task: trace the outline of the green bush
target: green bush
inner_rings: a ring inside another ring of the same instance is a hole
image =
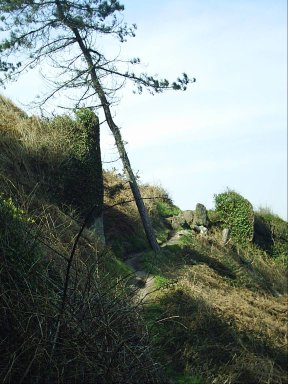
[[[239,194],[232,190],[228,189],[226,192],[216,195],[214,195],[216,211],[219,213],[220,220],[228,227],[231,233],[231,238],[238,244],[244,245],[253,240],[254,230],[254,215],[253,208],[250,202]]]

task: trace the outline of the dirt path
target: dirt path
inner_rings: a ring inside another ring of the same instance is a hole
[[[137,292],[137,296],[140,301],[145,302],[149,301],[150,295],[155,289],[155,276],[148,273],[150,272],[145,271],[141,265],[140,261],[141,255],[142,257],[143,252],[139,252],[137,253],[133,253],[126,256],[125,263],[133,269],[135,273],[135,276],[131,283],[138,288]],[[174,245],[178,244],[181,237],[186,231],[171,231],[170,235],[168,240],[161,245],[162,248],[167,246]]]
[[[140,264],[140,259],[142,252],[130,254],[124,262],[133,269],[135,273],[135,276],[132,282],[138,289],[136,294],[139,301],[146,304],[149,300],[150,295],[155,289],[155,277],[144,270],[143,269]]]
[[[180,238],[184,235],[190,234],[191,236],[191,231],[183,229],[179,231],[171,230],[167,241],[165,241],[162,245],[161,243],[161,247],[163,247],[171,245],[175,245],[179,244],[179,242]]]

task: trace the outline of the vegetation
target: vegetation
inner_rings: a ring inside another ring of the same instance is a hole
[[[106,240],[105,246],[84,223],[86,204],[91,199],[88,195],[82,202],[76,197],[80,190],[77,181],[68,198],[66,186],[73,169],[68,166],[74,158],[82,161],[84,182],[93,184],[95,180],[91,177],[85,150],[86,134],[77,116],[60,116],[45,120],[28,116],[7,99],[0,97],[0,320],[1,357],[0,364],[0,381],[4,383],[140,383],[206,384],[214,383],[241,384],[287,384],[287,265],[288,223],[266,210],[253,212],[255,219],[251,238],[251,210],[244,198],[235,195],[236,202],[243,203],[243,216],[248,215],[249,231],[245,232],[248,240],[237,243],[237,237],[224,246],[222,242],[222,220],[218,210],[209,211],[210,224],[207,236],[203,236],[188,228],[174,235],[166,218],[180,212],[162,187],[139,184],[146,208],[153,221],[162,249],[156,254],[150,250],[133,196],[125,178],[116,172],[104,172],[104,221]],[[138,288],[133,281],[133,267],[123,261],[131,254],[137,257],[137,268],[153,276],[154,284],[145,299],[137,299]],[[238,215],[240,211],[231,209],[231,215]]]
[[[271,212],[271,210],[267,209],[260,208],[258,212],[255,213],[254,240],[256,244],[267,252],[268,255],[272,257],[277,261],[284,264],[288,267],[287,263],[288,247],[288,227],[287,222],[284,221],[279,217]]]
[[[62,190],[63,165],[74,157],[75,140],[83,135],[70,135],[72,129],[77,130],[77,121],[67,117],[41,121],[34,117],[30,118],[21,112],[8,100],[1,98],[0,110],[1,122],[1,151],[0,174],[1,180],[0,219],[1,294],[0,299],[1,322],[0,327],[1,349],[0,382],[51,383],[99,382],[105,383],[161,382],[161,371],[158,364],[152,359],[151,348],[147,332],[139,311],[133,304],[130,290],[124,288],[132,271],[107,248],[100,243],[92,232],[83,227],[83,215],[82,206],[69,203],[63,194],[57,192]],[[53,127],[48,132],[47,127]]]
[[[231,232],[231,237],[236,243],[240,244],[244,244],[250,241],[252,241],[254,232],[254,215],[253,208],[250,202],[234,191],[230,190],[226,190],[228,191],[223,193],[215,195],[215,204],[216,210],[219,214],[220,218],[228,228]]]
[[[43,60],[53,68],[54,81],[50,76],[49,80],[53,90],[46,98],[43,103],[56,94],[73,89],[79,90],[82,96],[75,101],[77,110],[82,102],[91,107],[96,105],[103,110],[106,121],[112,133],[135,201],[140,215],[149,245],[155,252],[159,250],[152,225],[144,203],[124,145],[119,127],[115,123],[111,111],[111,107],[115,101],[115,94],[127,80],[133,83],[140,94],[145,88],[151,93],[159,93],[165,90],[186,90],[189,83],[196,79],[189,79],[185,73],[171,84],[167,79],[158,79],[145,73],[136,74],[130,70],[131,66],[140,64],[140,58],[125,60],[118,58],[118,52],[114,53],[113,58],[106,56],[99,40],[106,42],[105,37],[113,37],[122,43],[128,38],[135,36],[136,25],[128,26],[123,20],[121,13],[125,8],[118,0],[83,0],[79,1],[55,0],[43,0],[39,3],[35,2],[2,0],[0,4],[2,15],[0,19],[0,28],[8,34],[0,43],[0,51],[3,57],[0,61],[0,69],[4,74],[0,81],[4,83],[9,80],[17,78],[23,71],[38,66]],[[22,53],[24,62],[19,62],[15,65],[9,61],[12,55],[16,56]],[[99,217],[99,207],[95,215]]]

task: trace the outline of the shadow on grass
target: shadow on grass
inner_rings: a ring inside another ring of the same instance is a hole
[[[230,383],[241,383],[254,384],[266,382],[275,383],[285,382],[285,373],[287,362],[287,353],[283,350],[268,344],[265,340],[259,340],[256,334],[246,331],[238,332],[233,322],[229,324],[216,313],[215,309],[206,303],[203,299],[192,297],[183,290],[179,289],[167,292],[157,303],[147,307],[145,315],[149,327],[159,351],[159,357],[166,366],[177,374],[190,372],[192,375],[200,372],[204,382],[211,382],[216,377],[223,382],[230,376]],[[282,381],[276,381],[282,376]]]
[[[277,297],[287,292],[287,281],[284,276],[279,276],[279,279],[275,278],[275,273],[270,265],[269,269],[261,268],[243,257],[238,255],[235,249],[230,249],[218,248],[213,244],[214,250],[214,254],[211,253],[211,244],[206,242],[205,244],[197,243],[189,245],[174,244],[174,245],[165,246],[159,258],[160,262],[158,264],[159,268],[165,275],[165,270],[179,268],[196,264],[205,264],[220,276],[229,280],[233,284],[245,287],[253,291],[265,293]],[[167,264],[167,268],[165,269],[165,264]]]
[[[141,261],[148,272],[156,274],[160,273],[167,278],[166,272],[171,275],[171,271],[182,268],[186,266],[191,266],[204,263],[222,277],[234,280],[237,278],[236,273],[228,266],[214,258],[198,251],[181,245],[170,245],[162,248],[161,252],[155,255],[153,252],[146,252],[143,256]]]

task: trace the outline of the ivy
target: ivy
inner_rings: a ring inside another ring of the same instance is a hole
[[[229,229],[231,234],[231,237],[236,243],[244,245],[253,240],[254,232],[254,215],[253,208],[250,202],[239,194],[232,190],[228,190],[225,192],[214,196],[216,211],[219,213],[220,219]]]
[[[16,206],[14,202],[10,196],[6,200],[1,192],[0,194],[0,208],[1,216],[5,215],[5,217],[10,216],[11,219],[17,221],[25,223],[33,223],[36,221],[30,217],[29,217],[25,211]],[[2,218],[4,221],[3,216]]]
[[[75,111],[77,128],[73,132],[73,143],[70,149],[69,154],[66,160],[62,165],[61,180],[63,187],[63,196],[65,203],[71,204],[81,212],[85,217],[91,211],[92,207],[97,207],[97,211],[102,212],[103,200],[103,181],[101,157],[100,144],[100,128],[98,118],[92,110],[88,108],[81,108]]]

